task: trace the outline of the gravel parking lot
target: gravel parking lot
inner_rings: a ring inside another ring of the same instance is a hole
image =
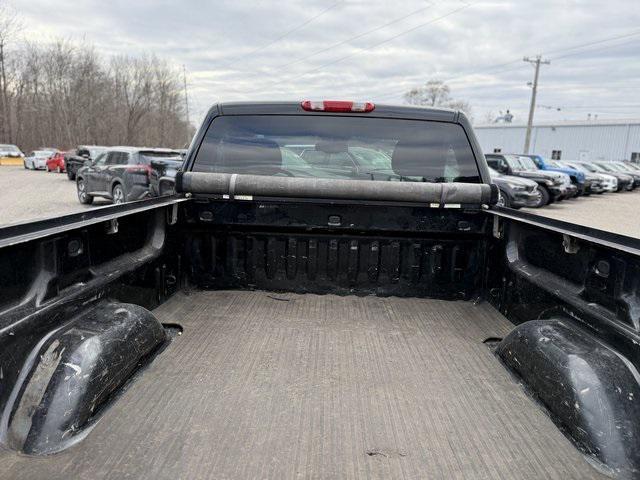
[[[21,167],[6,167],[0,167],[0,225],[45,218],[83,211],[97,206],[108,205],[109,201],[97,200],[90,206],[80,204],[76,195],[75,182],[69,181],[66,174],[59,174],[26,170]],[[630,236],[640,238],[640,190],[631,192],[597,195],[568,200],[539,209],[526,209],[527,211],[544,216]]]
[[[555,219],[582,225],[636,238],[640,238],[640,188],[632,192],[613,193],[580,197],[552,204],[540,209],[523,209],[528,212]]]
[[[93,205],[83,205],[79,203],[76,193],[75,182],[69,180],[66,174],[49,173],[45,171],[38,171],[26,170],[22,167],[0,166],[0,225],[15,223],[79,212],[96,206],[109,205],[106,201],[96,200]]]

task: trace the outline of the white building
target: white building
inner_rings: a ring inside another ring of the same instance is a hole
[[[619,121],[600,121],[547,123],[536,125],[532,128],[531,141],[529,152],[556,159],[589,161],[598,160],[629,160],[640,163],[640,120],[621,120]],[[474,127],[484,153],[522,153],[524,146],[526,125],[494,124]]]

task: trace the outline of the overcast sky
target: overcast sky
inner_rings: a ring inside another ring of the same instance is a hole
[[[552,63],[541,68],[538,106],[561,107],[561,111],[538,107],[536,120],[586,119],[589,112],[603,119],[640,117],[640,0],[496,0],[492,1],[358,0],[281,0],[277,1],[127,0],[17,0],[12,3],[25,22],[24,34],[32,40],[45,42],[61,36],[80,43],[91,43],[104,55],[125,53],[135,55],[150,51],[187,70],[192,119],[196,124],[210,105],[217,101],[242,100],[358,99],[384,103],[402,103],[402,93],[430,79],[443,79],[450,85],[453,97],[470,101],[476,124],[484,123],[489,114],[510,109],[518,122],[526,122],[533,68],[521,58],[541,54]]]

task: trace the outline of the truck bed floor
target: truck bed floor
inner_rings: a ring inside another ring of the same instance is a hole
[[[601,478],[506,371],[482,341],[488,337],[503,337],[513,326],[489,305],[421,299],[321,296],[235,291],[205,291],[175,296],[155,311],[161,321],[181,324],[185,329],[107,412],[85,440],[65,452],[48,457],[33,458],[6,452],[0,454],[0,479],[97,479],[146,478],[150,479],[295,478],[363,478],[581,479]]]

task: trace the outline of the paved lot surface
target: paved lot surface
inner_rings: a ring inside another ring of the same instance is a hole
[[[48,173],[44,171],[29,171],[19,167],[5,167],[0,167],[0,225],[44,218],[83,211],[95,206],[108,205],[108,201],[96,200],[92,206],[81,205],[77,199],[75,182],[69,181],[66,174]],[[526,209],[526,211],[553,218],[634,237],[640,238],[640,189],[633,192],[597,195],[568,200],[539,209]]]
[[[45,171],[38,171],[26,170],[21,167],[0,166],[0,225],[52,217],[86,210],[95,206],[108,205],[108,202],[97,200],[90,206],[80,204],[76,194],[75,182],[69,180],[66,174],[49,173]]]
[[[632,192],[602,194],[576,198],[552,204],[540,209],[523,209],[525,211],[556,219],[616,233],[640,239],[640,188]]]

